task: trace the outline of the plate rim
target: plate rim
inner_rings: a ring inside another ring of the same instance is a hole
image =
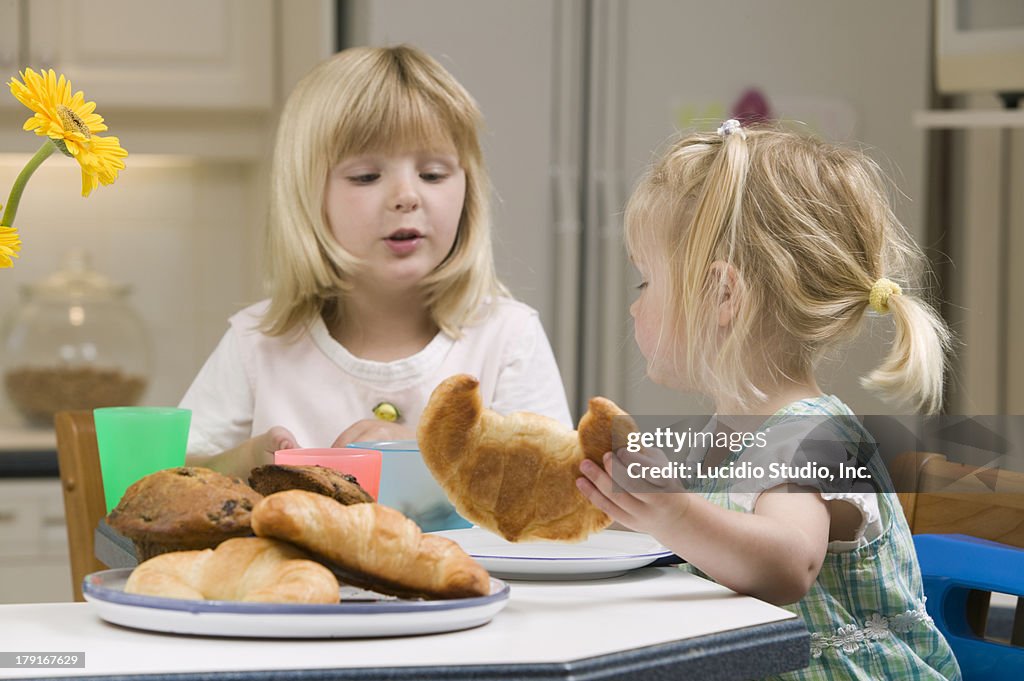
[[[551,557],[535,556],[506,556],[490,554],[477,553],[459,543],[465,552],[475,559],[483,559],[489,561],[516,561],[561,562],[597,562],[630,561],[650,558],[652,562],[658,558],[673,555],[673,551],[662,545],[649,535],[618,530],[603,530],[600,532],[611,532],[624,534],[642,534],[661,546],[663,550],[639,554],[624,554],[612,556]],[[463,533],[469,531],[475,531],[493,534],[482,528],[475,526],[474,527],[449,530],[443,530],[432,533],[444,536],[454,541],[459,542],[449,535],[453,533]],[[558,546],[558,542],[549,542],[553,546]],[[494,535],[497,539],[501,540],[500,536]]]
[[[387,615],[405,613],[421,613],[459,610],[483,606],[508,600],[510,591],[510,584],[496,577],[490,576],[491,593],[485,596],[456,599],[422,600],[397,599],[368,602],[324,604],[256,603],[235,601],[179,599],[139,594],[129,594],[120,589],[93,583],[99,579],[127,578],[134,568],[115,568],[89,573],[83,580],[82,586],[83,596],[108,603],[139,608],[199,614],[242,614],[287,616],[292,615],[313,615],[328,616],[351,615]]]
[[[406,452],[410,453],[412,452],[421,453],[417,440],[365,440],[353,442],[345,446],[351,448],[362,448],[375,449],[382,452],[392,452],[399,453]]]

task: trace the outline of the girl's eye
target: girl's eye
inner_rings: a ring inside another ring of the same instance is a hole
[[[636,289],[641,291],[647,288],[648,284],[648,282],[646,281],[642,281],[641,283],[636,286]]]
[[[431,171],[427,172],[419,173],[422,180],[433,183],[440,182],[448,177],[447,173],[439,171]]]
[[[370,184],[380,178],[379,173],[365,173],[363,174],[354,175],[349,177],[350,181],[356,184]]]

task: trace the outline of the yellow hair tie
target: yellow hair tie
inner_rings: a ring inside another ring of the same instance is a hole
[[[886,278],[879,278],[871,287],[869,295],[869,305],[876,313],[883,314],[889,312],[888,300],[891,296],[903,294],[900,286],[894,282]]]

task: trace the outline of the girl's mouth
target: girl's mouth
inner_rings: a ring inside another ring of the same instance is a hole
[[[422,234],[416,230],[412,229],[399,229],[389,235],[384,239],[389,248],[397,255],[405,255],[415,251],[424,238]]]
[[[422,237],[421,233],[414,229],[406,229],[398,229],[385,238],[389,240],[400,241],[404,241]]]

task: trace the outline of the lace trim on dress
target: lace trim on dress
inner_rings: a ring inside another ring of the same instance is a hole
[[[877,641],[891,636],[895,633],[907,633],[916,625],[923,622],[931,623],[932,619],[927,612],[923,598],[915,608],[890,617],[883,616],[878,613],[872,614],[861,628],[852,623],[838,628],[835,635],[831,636],[815,633],[811,634],[811,653],[813,658],[819,658],[826,649],[834,648],[848,654],[855,653],[866,641]]]

